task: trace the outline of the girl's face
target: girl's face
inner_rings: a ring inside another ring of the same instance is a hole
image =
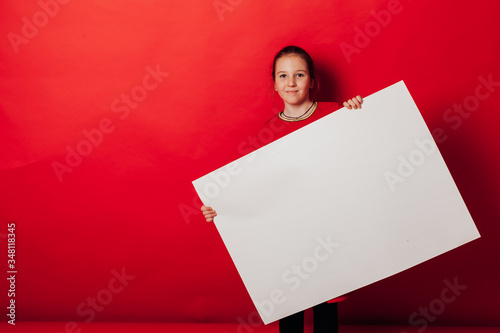
[[[297,106],[310,102],[309,91],[313,83],[310,78],[309,71],[306,63],[300,56],[293,54],[279,58],[276,63],[274,87],[278,92],[285,104]]]

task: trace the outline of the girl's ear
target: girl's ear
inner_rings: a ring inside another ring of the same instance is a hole
[[[311,90],[314,86],[314,82],[315,84],[314,80],[311,80],[310,86]]]

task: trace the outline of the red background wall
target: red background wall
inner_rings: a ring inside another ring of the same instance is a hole
[[[2,1],[0,5],[0,221],[0,249],[6,254],[7,223],[16,221],[18,274],[16,286],[17,320],[106,321],[247,321],[255,310],[213,224],[204,222],[191,181],[240,156],[237,147],[281,105],[271,94],[269,76],[272,57],[282,47],[293,42],[309,51],[319,67],[322,88],[318,100],[340,102],[356,94],[367,96],[403,78],[431,130],[442,129],[438,145],[483,238],[357,292],[340,306],[343,323],[388,323],[411,324],[410,317],[422,307],[436,306],[448,279],[468,287],[428,323],[432,324],[499,325],[498,205],[498,132],[500,84],[482,89],[480,77],[500,82],[499,50],[500,4],[495,1],[368,0],[364,1],[250,1],[246,0],[194,1]],[[5,314],[7,283],[0,284],[2,318]],[[465,103],[471,111],[460,114],[453,111]],[[2,254],[2,274],[6,274],[6,256]],[[128,276],[128,280],[116,280],[117,271]],[[75,149],[85,155],[78,158],[68,153]],[[58,176],[53,167],[67,165]],[[84,133],[91,134],[93,145]],[[92,309],[92,297],[98,301]]]

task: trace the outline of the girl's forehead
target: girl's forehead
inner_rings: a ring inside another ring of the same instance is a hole
[[[307,64],[301,56],[294,54],[289,54],[291,55],[287,55],[283,56],[277,60],[277,61],[276,65],[278,72],[280,67],[293,67],[298,70],[299,69],[307,70]]]

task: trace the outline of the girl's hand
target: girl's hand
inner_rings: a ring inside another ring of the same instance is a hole
[[[361,109],[362,107],[363,100],[361,96],[359,95],[343,103],[343,106],[350,110],[354,108],[355,109]]]
[[[217,215],[216,211],[211,208],[212,207],[207,207],[203,205],[201,208],[201,210],[205,217],[207,222],[211,222],[213,221],[215,216],[217,216]]]

